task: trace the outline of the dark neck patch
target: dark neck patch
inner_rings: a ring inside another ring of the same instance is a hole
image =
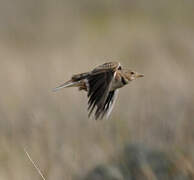
[[[128,84],[127,83],[123,77],[121,77],[121,81],[123,84],[124,85]]]

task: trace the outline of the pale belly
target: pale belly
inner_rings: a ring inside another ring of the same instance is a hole
[[[111,85],[110,91],[111,91],[115,90],[124,86],[124,85],[121,81],[117,80],[113,80],[112,84]]]

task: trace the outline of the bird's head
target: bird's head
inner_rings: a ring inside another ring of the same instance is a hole
[[[128,82],[136,79],[142,77],[144,77],[144,75],[134,71],[132,70],[124,69],[122,70],[123,72],[123,76],[126,78],[124,79],[128,81]]]

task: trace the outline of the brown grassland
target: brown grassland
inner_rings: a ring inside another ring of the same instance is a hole
[[[137,144],[181,156],[183,164],[181,170],[188,169],[192,175],[194,155],[194,67],[194,1],[140,0],[132,0],[128,1],[122,0],[93,1],[85,0],[80,1],[70,0],[62,1],[42,0],[19,0],[11,1],[0,1],[0,80],[1,84],[0,103],[0,179],[11,180],[23,180],[40,179],[39,175],[26,156],[23,150],[24,146],[39,166],[47,180],[62,179],[67,180],[80,179],[99,164],[105,164],[113,159],[129,144]],[[111,60],[120,62],[125,66],[145,74],[145,78],[136,80],[121,90],[113,111],[109,120],[96,121],[87,117],[87,94],[76,89],[65,89],[53,94],[52,88],[69,79],[72,74],[88,71],[97,65]]]

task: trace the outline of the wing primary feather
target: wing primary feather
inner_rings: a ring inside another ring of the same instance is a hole
[[[107,112],[111,105],[111,103],[113,99],[115,92],[116,91],[110,91],[104,105],[102,109],[101,116],[100,118],[102,119]]]
[[[89,87],[88,96],[89,100],[88,101],[88,108],[89,112],[88,116],[90,116],[95,108],[96,106],[95,119],[98,119],[100,116],[105,102],[108,95],[109,90],[110,86],[114,73],[114,71],[110,70],[106,70],[105,72],[104,70],[100,72],[96,72],[93,74],[91,73],[89,77],[87,79]]]
[[[104,105],[103,108],[99,109],[97,113],[96,112],[96,117],[94,117],[98,119],[99,117],[100,119],[104,118],[105,114],[107,118],[108,118],[114,106],[118,92],[118,90],[113,90],[115,91],[110,91],[108,95]]]

